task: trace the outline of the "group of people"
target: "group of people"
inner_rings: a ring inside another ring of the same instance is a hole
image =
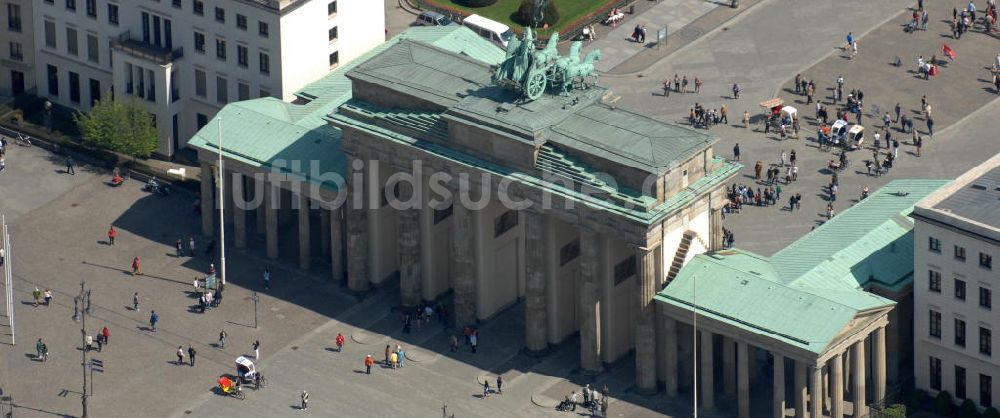
[[[609,393],[606,384],[600,393],[595,389],[591,388],[591,384],[586,384],[579,392],[582,396],[582,404],[580,401],[580,396],[577,392],[573,392],[565,397],[556,408],[558,411],[575,411],[578,405],[590,410],[591,416],[597,416],[597,411],[601,412],[601,416],[606,416],[608,407],[609,397]]]
[[[405,363],[406,356],[405,351],[400,345],[396,345],[395,350],[390,345],[386,345],[385,350],[385,365],[392,369],[403,368]],[[366,367],[368,362],[366,357]],[[370,369],[368,369],[368,374],[370,374]]]
[[[51,301],[53,297],[52,291],[47,288],[43,291],[45,292],[40,291],[38,287],[35,287],[32,293],[33,299],[33,306],[37,307],[40,303],[46,306],[50,306]]]
[[[690,109],[689,120],[692,126],[701,127],[708,130],[712,125],[728,123],[728,109],[724,104],[718,109],[706,109],[698,103],[695,103],[694,107]]]

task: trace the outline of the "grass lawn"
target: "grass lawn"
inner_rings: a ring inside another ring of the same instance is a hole
[[[522,0],[500,0],[489,6],[476,8],[459,5],[453,0],[426,0],[431,3],[448,8],[460,10],[472,14],[476,14],[506,24],[517,32],[521,32],[521,25],[512,20],[520,5]],[[546,38],[553,31],[562,31],[580,18],[615,1],[611,0],[551,0],[556,6],[560,16],[559,21],[548,30],[538,30],[539,35]]]

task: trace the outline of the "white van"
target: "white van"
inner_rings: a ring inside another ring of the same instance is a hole
[[[515,35],[507,25],[474,14],[466,17],[463,21],[463,25],[470,28],[481,36],[491,41],[502,48],[506,48],[510,39]]]

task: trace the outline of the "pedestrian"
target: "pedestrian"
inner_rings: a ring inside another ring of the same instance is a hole
[[[846,37],[846,46],[842,49],[846,51],[851,48],[855,40],[852,32],[849,32]]]
[[[392,369],[396,369],[398,367],[398,363],[399,359],[398,354],[396,351],[392,351],[390,350],[389,362]]]
[[[873,135],[874,147],[876,150],[880,149],[880,136],[878,132],[875,132]]]
[[[43,294],[44,304],[46,307],[50,306],[51,301],[53,296],[52,292],[50,289],[46,289]]]
[[[800,93],[800,84],[802,80],[801,74],[796,74],[794,81],[794,85],[795,93],[798,94]]]
[[[117,235],[117,231],[113,225],[111,225],[107,233],[108,238],[109,242],[109,245],[115,245],[115,239]]]
[[[501,375],[497,375],[496,384],[497,389],[497,393],[501,395],[503,394],[502,390],[503,380]]]
[[[890,112],[886,112],[883,117],[883,130],[888,130],[891,123],[891,117],[889,113]]]
[[[750,121],[750,117],[748,111],[745,111],[743,115],[743,121],[742,119],[744,129],[748,129]]]
[[[482,399],[487,399],[485,398],[489,397],[490,392],[490,388],[489,381],[485,379],[484,378],[483,385],[483,394]]]
[[[901,105],[898,101],[894,106],[895,117],[894,121],[897,122],[900,120],[901,110]]]
[[[720,123],[728,124],[728,120],[727,116],[728,112],[728,109],[724,103],[720,108],[719,113],[719,114]]]
[[[682,89],[682,93],[687,93],[688,80],[686,76],[687,75],[683,76],[681,83]]]
[[[739,99],[739,95],[741,91],[741,88],[738,83],[734,83],[732,87],[733,94],[733,98],[735,99]]]
[[[450,337],[450,341],[449,352],[453,352],[457,351],[459,347],[457,335],[453,334]]]
[[[271,277],[271,273],[268,266],[265,266],[265,269],[263,274],[264,284],[265,289],[269,289],[270,281]]]
[[[221,330],[219,336],[219,345],[220,349],[224,349],[227,339],[227,334],[225,330]]]
[[[392,367],[392,364],[390,361],[391,347],[390,345],[386,345],[384,352],[384,359],[386,366]]]
[[[159,317],[157,313],[153,310],[149,319],[150,327],[151,327],[151,331],[155,333],[156,331],[156,326],[159,320]]]
[[[922,140],[922,138],[918,136],[914,133],[914,137],[913,142],[916,148],[916,156],[919,157],[921,156]]]
[[[758,160],[757,160],[754,167],[755,176],[755,180],[760,180],[761,178],[761,173],[763,165],[762,161]]]
[[[675,73],[674,78],[673,76],[674,91],[676,92],[680,92],[680,86],[681,82],[679,76]]]
[[[102,334],[98,333],[97,336],[96,340],[97,344],[97,350],[98,352],[102,352],[105,339],[104,338]]]
[[[933,136],[933,130],[934,122],[932,118],[928,117],[926,121],[927,128],[928,132],[928,135],[931,139]]]
[[[189,365],[194,368],[196,355],[197,353],[196,351],[190,344],[187,350],[189,357],[190,361]]]
[[[255,359],[259,362],[260,358],[259,351],[260,344],[259,340],[255,340],[252,346],[253,349],[255,354],[254,355]]]
[[[575,411],[578,401],[578,397],[576,392],[572,392],[569,398],[571,405],[572,409],[570,410]]]
[[[189,252],[188,256],[190,257],[194,257],[195,253],[195,241],[193,237],[189,237]]]
[[[784,150],[781,150],[779,160],[780,162],[779,167],[783,167],[785,166],[786,158],[786,154]]]
[[[183,254],[183,243],[181,239],[177,239],[175,243],[176,255],[176,257],[180,258]]]
[[[374,361],[372,357],[373,356],[369,354],[365,357],[364,362],[364,364],[366,368],[366,374],[370,375],[371,368],[374,363]]]
[[[342,352],[343,346],[345,341],[345,337],[340,333],[338,333],[335,342],[337,346],[337,350],[338,352]]]
[[[74,167],[75,163],[72,157],[73,156],[68,156],[66,160],[66,171],[68,174],[75,175],[75,171]]]
[[[132,275],[140,275],[142,274],[140,268],[140,260],[138,256],[135,256],[132,263]]]
[[[32,293],[33,299],[33,306],[37,307],[39,305],[41,298],[42,294],[39,288],[35,287]]]
[[[789,161],[790,165],[794,166],[796,165],[797,157],[795,150],[791,150],[789,154]]]
[[[44,343],[43,343],[41,338],[39,338],[36,343],[36,358],[41,360],[44,361],[43,355],[44,349]]]
[[[180,365],[184,364],[184,358],[185,354],[182,346],[178,346],[178,348],[176,352],[177,360],[176,365]]]
[[[736,143],[733,149],[734,159],[734,161],[740,161],[740,150],[739,143]]]
[[[303,390],[300,395],[301,405],[301,410],[307,410],[307,406],[309,398],[309,395],[307,391]]]
[[[698,77],[697,76],[694,78],[695,92],[696,94],[699,93],[702,85],[702,80]]]
[[[470,340],[471,352],[473,353],[477,353],[478,343],[478,332],[477,330],[473,330],[473,332],[470,336]]]
[[[101,336],[102,336],[105,343],[109,343],[110,336],[110,332],[109,328],[105,326],[102,330],[101,332]]]
[[[133,302],[133,311],[139,312],[139,301],[138,292],[134,292],[133,299],[132,304]]]
[[[398,346],[396,352],[397,356],[397,363],[399,368],[403,368],[404,367],[405,359],[405,351],[402,347]]]
[[[670,93],[670,80],[668,79],[664,81],[663,86],[663,97],[669,97]]]

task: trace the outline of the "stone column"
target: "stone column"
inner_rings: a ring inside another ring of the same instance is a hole
[[[357,190],[348,182],[348,189],[349,194],[344,207],[346,218],[347,240],[347,282],[349,290],[356,292],[368,291],[370,285],[369,270],[369,244],[368,221],[368,211],[365,207],[364,198],[356,199],[352,196],[356,193],[364,196],[364,190]]]
[[[873,361],[874,382],[873,393],[873,400],[877,402],[883,400],[885,396],[886,386],[886,332],[885,327],[880,327],[872,334],[874,350],[872,361]]]
[[[785,408],[785,382],[784,359],[782,355],[776,353],[772,353],[773,359],[773,418],[784,418]]]
[[[268,184],[265,179],[265,175],[258,176],[260,177],[254,176],[254,186],[255,200],[257,192],[261,194],[260,201],[261,203],[256,212],[256,224],[255,228],[257,236],[266,236],[266,212],[268,189]]]
[[[735,344],[732,338],[725,336],[723,338],[723,357],[722,361],[723,365],[723,371],[724,393],[727,395],[731,395],[735,393],[736,387],[736,369],[735,360],[736,362]]]
[[[798,360],[794,360],[794,380],[795,390],[794,394],[795,398],[795,418],[805,418],[807,413],[808,391],[806,365]]]
[[[854,417],[859,418],[867,416],[867,409],[865,393],[866,386],[865,375],[865,355],[864,338],[854,344],[852,356],[853,380],[853,385],[852,389],[854,405]]]
[[[637,248],[636,253],[638,281],[636,288],[634,333],[635,343],[636,378],[637,392],[644,394],[655,393],[657,388],[656,369],[655,308],[653,298],[656,293],[656,250],[647,248]],[[706,333],[708,337],[708,348],[711,349],[711,333]],[[710,397],[705,399],[710,402]],[[713,356],[709,355],[709,360]]]
[[[542,352],[548,347],[548,315],[546,303],[547,272],[544,255],[546,250],[544,236],[543,214],[530,211],[520,211],[525,220],[525,255],[526,259],[525,302],[525,323],[526,347],[529,352]]]
[[[311,266],[310,207],[310,198],[302,192],[297,195],[298,203],[297,213],[298,217],[299,259],[299,266],[301,270],[308,271]]]
[[[721,250],[723,247],[723,243],[722,210],[721,209],[710,209],[710,231],[711,235],[709,239],[710,250],[713,251]]]
[[[216,214],[215,207],[215,185],[213,175],[213,165],[209,163],[201,162],[201,192],[200,201],[202,220],[202,234],[206,239],[214,236],[214,218]]]
[[[698,359],[700,364],[699,377],[699,387],[700,391],[701,409],[710,410],[714,408],[714,356],[713,333],[706,331],[700,331],[699,334]]]
[[[280,189],[268,183],[265,183],[265,201],[264,205],[265,219],[266,254],[269,259],[277,259],[279,255],[278,240],[278,225],[277,212],[280,199]]]
[[[247,200],[245,194],[245,178],[241,173],[232,172],[232,188],[231,188],[233,199],[229,210],[233,213],[234,237],[234,244],[236,248],[246,248],[246,212],[244,207]]]
[[[843,387],[844,387],[843,364],[842,354],[837,354],[830,362],[832,381],[830,385],[831,391],[831,418],[843,418],[844,414]]]
[[[345,262],[343,243],[343,216],[345,208],[342,206],[335,209],[329,209],[329,218],[330,220],[329,227],[331,261],[332,277],[335,282],[344,282]],[[349,205],[349,201],[344,204]]]
[[[417,306],[422,300],[422,270],[420,252],[420,241],[421,237],[420,222],[420,209],[402,209],[396,211],[398,227],[398,241],[400,285],[400,297],[402,305],[408,307]]]
[[[664,361],[666,363],[665,386],[665,392],[668,397],[676,397],[678,389],[678,361],[677,320],[664,315],[663,322],[666,335],[666,339]]]
[[[600,336],[599,319],[600,321],[599,289],[598,236],[596,232],[580,229],[580,284],[578,290],[578,314],[581,355],[581,368],[588,373],[599,373],[602,369],[599,353],[600,347],[599,342]]]
[[[746,342],[741,341],[737,341],[737,380],[738,414],[738,418],[749,418],[750,409],[749,380],[749,348]]]
[[[466,208],[457,199],[453,205],[452,223],[452,246],[451,250],[452,260],[451,273],[454,278],[454,310],[456,325],[461,326],[474,323],[476,318],[476,282],[477,278],[475,256],[476,234],[478,228],[474,225],[472,212]]]
[[[330,229],[330,211],[325,208],[320,208],[320,216],[321,226],[320,228],[321,254],[327,255],[331,255],[330,249],[331,237],[329,233]]]
[[[825,396],[823,380],[823,375],[822,366],[818,364],[812,366],[811,374],[810,401],[810,418],[823,418],[823,405]]]

